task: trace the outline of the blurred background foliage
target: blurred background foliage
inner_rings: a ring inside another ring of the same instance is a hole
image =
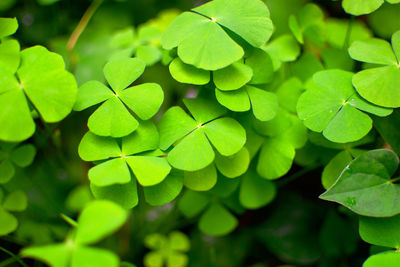
[[[357,216],[317,198],[324,190],[320,181],[322,165],[303,169],[299,166],[308,161],[314,161],[311,151],[323,151],[315,145],[309,144],[298,153],[297,163],[278,185],[279,189],[278,197],[269,206],[256,210],[240,211],[238,227],[233,233],[222,237],[213,237],[202,234],[197,227],[197,218],[185,219],[178,210],[175,202],[158,207],[151,207],[143,201],[133,210],[128,223],[118,233],[99,244],[116,252],[122,260],[142,266],[144,257],[152,250],[145,243],[145,238],[156,232],[166,236],[173,230],[179,230],[188,236],[191,244],[187,254],[189,258],[189,266],[317,266],[321,267],[360,266],[369,254],[369,246],[359,240],[357,229]],[[22,48],[39,44],[63,55],[69,70],[75,74],[79,86],[91,79],[103,80],[102,68],[111,55],[121,50],[121,46],[113,44],[116,35],[130,29],[137,34],[131,39],[139,45],[158,45],[151,42],[157,39],[157,31],[148,37],[145,32],[140,36],[140,29],[152,23],[165,28],[176,13],[207,2],[196,0],[103,0],[72,49],[67,48],[68,40],[87,9],[97,1],[77,0],[1,0],[0,5],[0,17],[17,17],[20,25],[15,37],[20,41]],[[34,244],[43,244],[63,240],[69,228],[59,214],[65,214],[75,218],[84,205],[92,199],[87,180],[87,171],[90,166],[79,158],[77,152],[78,145],[86,129],[86,122],[93,109],[78,113],[72,113],[61,125],[38,125],[38,130],[32,138],[37,147],[36,163],[25,169],[17,168],[15,178],[3,186],[10,192],[22,190],[28,194],[29,204],[25,213],[15,213],[20,224],[16,234],[0,237],[1,247],[8,248],[9,252],[0,252],[0,266],[13,266],[8,253],[18,254],[21,247]],[[179,102],[191,90],[190,86],[181,84],[172,79],[166,67],[162,63],[150,64],[139,82],[155,82],[161,85],[165,93],[164,109]],[[400,28],[400,4],[391,6],[384,4],[379,10],[368,16],[359,17],[358,21],[365,23],[377,37],[388,39],[394,31]],[[290,32],[287,21],[290,15],[296,14],[308,0],[266,0],[275,28],[273,38]],[[347,20],[351,17],[344,13],[339,1],[321,0],[314,2],[322,8],[327,18],[338,18]],[[326,164],[337,152],[332,149],[325,149],[320,161]],[[42,266],[39,262],[29,261],[30,266]],[[143,191],[139,191],[139,197],[143,199]]]

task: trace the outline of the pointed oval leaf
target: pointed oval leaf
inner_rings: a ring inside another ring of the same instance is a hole
[[[328,189],[325,193],[320,196],[322,199],[339,203],[350,209],[356,213],[364,216],[379,217],[386,217],[393,216],[400,213],[400,205],[397,205],[400,194],[400,187],[396,184],[392,182],[391,177],[398,167],[399,160],[394,152],[383,149],[378,149],[364,153],[353,161],[347,166],[333,186]]]

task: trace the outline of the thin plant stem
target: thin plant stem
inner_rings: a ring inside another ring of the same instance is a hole
[[[103,0],[94,0],[90,6],[88,8],[84,14],[76,27],[72,33],[67,43],[66,47],[68,51],[72,51],[74,48],[80,36],[83,32],[94,14],[101,4],[102,4]]]
[[[25,267],[29,267],[26,263],[21,260],[22,259],[10,251],[0,246],[0,250],[4,252],[13,258],[17,262],[21,265]]]
[[[354,24],[355,17],[356,16],[352,15],[349,20],[349,21],[346,33],[345,40],[343,45],[343,49],[347,49],[349,45],[351,35],[352,31],[353,24]]]

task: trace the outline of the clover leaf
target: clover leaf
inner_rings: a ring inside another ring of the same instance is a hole
[[[144,186],[151,186],[160,183],[169,173],[171,169],[166,159],[161,157],[164,153],[158,153],[152,154],[151,151],[158,149],[158,134],[157,129],[153,123],[149,121],[143,121],[134,133],[121,139],[122,147],[119,146],[117,140],[107,137],[97,136],[90,132],[84,136],[79,146],[79,154],[82,159],[86,161],[93,161],[106,160],[89,170],[89,179],[95,186],[107,186],[115,184],[125,184],[131,182],[131,175],[129,169],[131,169],[140,184]]]
[[[240,89],[230,92],[223,91],[217,88],[216,87],[215,92],[216,98],[220,104],[224,106],[233,111],[239,112],[243,112],[252,109],[254,115],[258,120],[263,121],[267,121],[272,119],[276,116],[278,108],[278,103],[277,98],[275,94],[252,86],[246,85]]]
[[[41,46],[35,46],[21,51],[21,64],[17,71],[18,80],[15,76],[15,73],[6,69],[1,69],[0,71],[4,80],[0,85],[0,122],[2,126],[0,129],[0,140],[15,142],[24,140],[32,136],[35,130],[35,126],[28,103],[28,98],[45,122],[53,123],[64,119],[71,111],[75,101],[77,88],[75,79],[72,74],[66,71],[62,57],[54,53],[50,52],[45,48]]]
[[[217,70],[228,66],[242,58],[244,54],[243,48],[231,38],[227,31],[231,31],[241,37],[251,45],[255,47],[259,47],[265,43],[270,37],[272,33],[272,23],[269,17],[269,10],[263,2],[258,0],[213,0],[188,12],[183,13],[175,19],[163,34],[161,42],[164,49],[172,49],[177,47],[177,52],[179,57],[184,63],[189,64],[201,69],[210,70]]]
[[[244,145],[246,141],[245,129],[235,120],[228,117],[224,117],[226,110],[216,103],[200,98],[196,99],[184,99],[185,105],[193,116],[193,118],[188,115],[183,109],[177,106],[171,108],[164,114],[159,123],[158,127],[160,134],[160,149],[166,150],[176,143],[176,144],[168,154],[168,162],[174,167],[181,170],[192,171],[202,170],[213,162],[215,155],[212,144],[219,153],[224,156],[230,156],[238,152]]]
[[[367,102],[360,98],[354,89],[351,82],[353,73],[340,70],[327,70],[318,72],[313,76],[313,80],[316,85],[308,90],[300,96],[297,106],[298,115],[306,127],[316,132],[321,132],[328,140],[339,143],[344,143],[358,140],[365,136],[372,129],[372,119],[362,111],[368,112],[378,116],[384,117],[390,114],[392,110],[376,106]]]
[[[163,92],[160,86],[154,83],[149,83],[128,87],[131,84],[144,72],[145,67],[145,63],[141,60],[137,58],[125,58],[108,62],[104,67],[104,74],[108,82],[112,89],[97,81],[90,81],[82,85],[79,89],[78,97],[73,110],[80,111],[97,104],[102,103],[98,109],[91,115],[88,121],[88,126],[91,132],[97,135],[102,136],[123,137],[128,135],[137,129],[139,122],[129,111],[133,111],[140,119],[145,120],[149,119],[155,115],[163,102]]]
[[[267,52],[270,56],[272,60],[273,64],[273,70],[275,71],[279,69],[284,62],[291,62],[295,61],[300,54],[300,47],[294,38],[290,35],[281,35],[267,44],[262,47],[263,50]]]
[[[20,145],[9,143],[0,143],[0,183],[2,184],[6,183],[14,176],[15,172],[15,165],[19,167],[26,167],[30,165],[33,161],[36,153],[36,149],[33,145],[29,144]]]
[[[175,231],[170,233],[167,237],[163,235],[156,233],[146,236],[144,242],[146,246],[152,250],[152,251],[146,254],[144,258],[144,265],[147,267],[160,267],[164,266],[173,267],[171,266],[182,267],[187,266],[188,261],[188,257],[184,253],[190,249],[190,241],[186,235],[181,232]]]
[[[343,0],[342,5],[343,9],[348,13],[357,16],[371,13],[379,8],[384,2],[384,0]],[[400,3],[400,1],[398,0],[386,0],[386,2],[393,4]]]
[[[354,75],[353,80],[353,84],[359,94],[368,101],[377,105],[385,107],[400,107],[400,31],[398,31],[392,35],[392,46],[386,41],[379,39],[371,39],[353,42],[349,49],[349,53],[352,58],[359,61],[385,66],[379,67],[363,70]]]
[[[400,223],[400,216],[398,215],[393,217],[385,218],[360,217],[359,224],[359,232],[361,237],[364,241],[374,245],[388,247],[398,249],[400,248]]]
[[[386,217],[393,216],[400,213],[400,207],[397,203],[400,190],[399,186],[395,183],[396,179],[390,179],[398,167],[398,159],[395,153],[391,151],[383,149],[377,149],[364,153],[349,164],[343,171],[335,183],[324,193],[320,197],[321,199],[336,202],[348,208],[356,213],[364,216],[379,217]]]
[[[14,191],[10,193],[4,198],[4,191],[0,189],[0,236],[8,234],[16,230],[18,226],[18,221],[13,214],[9,212],[20,212],[25,210],[27,206],[27,197],[24,192],[20,190]]]
[[[78,218],[76,229],[72,231],[70,236],[63,243],[53,244],[42,246],[36,246],[25,248],[21,251],[21,256],[40,260],[54,267],[60,266],[67,266],[76,267],[85,265],[89,263],[95,266],[106,266],[115,267],[119,266],[119,259],[115,254],[107,250],[87,246],[98,242],[114,232],[124,224],[127,218],[127,212],[116,204],[109,201],[97,200],[89,203],[83,210]]]

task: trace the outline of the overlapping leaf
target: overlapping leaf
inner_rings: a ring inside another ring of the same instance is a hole
[[[385,66],[363,70],[354,75],[353,80],[353,84],[359,94],[368,101],[377,105],[391,108],[400,107],[400,31],[398,31],[392,35],[392,46],[386,41],[379,39],[371,39],[353,42],[349,50],[350,56],[354,59],[360,61]]]

